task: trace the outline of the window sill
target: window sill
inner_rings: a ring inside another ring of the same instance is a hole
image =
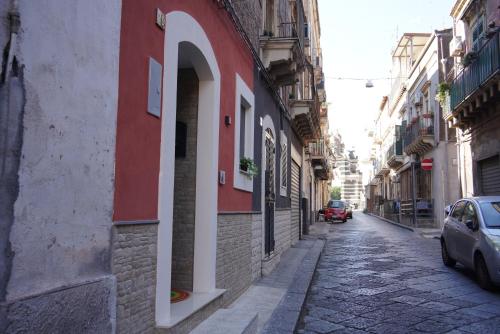
[[[253,192],[253,178],[248,172],[238,169],[234,176],[234,188],[245,191],[249,192]]]

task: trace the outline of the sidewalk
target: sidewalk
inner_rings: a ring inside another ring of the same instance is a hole
[[[435,228],[421,228],[409,226],[395,222],[386,218],[371,213],[367,213],[367,215],[374,217],[386,222],[417,233],[422,237],[429,239],[439,239],[441,235],[441,229]]]
[[[319,237],[322,232],[320,225],[327,225],[323,223],[317,223],[312,226],[311,233],[282,254],[280,263],[269,275],[262,277],[251,285],[248,290],[244,293],[232,304],[227,308],[220,309],[194,329],[191,333],[198,334],[243,334],[266,333],[292,333],[297,322],[320,255],[326,242]]]

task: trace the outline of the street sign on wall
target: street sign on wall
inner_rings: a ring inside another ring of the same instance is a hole
[[[424,170],[428,171],[432,170],[433,160],[434,159],[423,159],[421,162],[421,168]]]

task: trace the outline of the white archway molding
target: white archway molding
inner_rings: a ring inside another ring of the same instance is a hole
[[[265,179],[266,153],[265,142],[266,130],[270,129],[272,133],[276,144],[277,140],[276,136],[277,136],[275,128],[274,123],[270,115],[265,115],[262,122],[262,135],[261,133],[262,140],[262,144],[261,168],[260,166],[261,174],[261,202],[262,222],[261,226],[262,232],[262,236],[261,253],[263,258],[265,255],[265,244],[264,246],[265,231]],[[276,185],[276,172],[274,174],[274,185]],[[275,159],[275,165],[276,163],[276,157]],[[276,165],[274,170],[276,171]]]
[[[158,214],[160,222],[158,230],[156,299],[155,317],[157,326],[171,326],[176,319],[171,319],[170,299],[172,252],[173,211],[175,160],[175,134],[177,95],[177,76],[178,68],[188,62],[195,70],[199,78],[198,127],[197,148],[197,161],[200,168],[196,168],[195,243],[194,248],[193,293],[207,293],[215,291],[216,283],[216,243],[217,221],[217,187],[220,99],[220,71],[210,42],[203,29],[195,19],[185,12],[175,11],[166,15],[162,110]],[[179,50],[182,49],[182,58],[179,59]]]

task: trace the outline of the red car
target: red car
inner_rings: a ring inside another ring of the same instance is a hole
[[[328,203],[327,207],[324,211],[325,219],[327,221],[341,220],[342,222],[346,222],[347,220],[347,214],[348,216],[346,205],[343,201],[337,200],[330,200]]]

